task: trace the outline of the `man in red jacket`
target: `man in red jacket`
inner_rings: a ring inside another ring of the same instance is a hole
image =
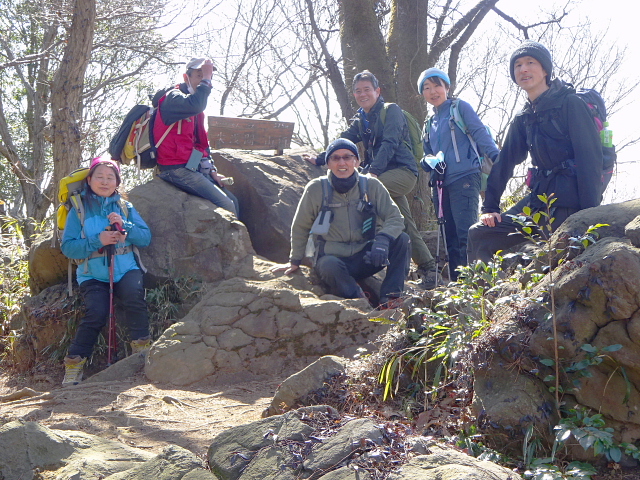
[[[158,149],[158,165],[160,172],[159,177],[188,193],[202,197],[238,216],[238,202],[234,195],[225,188],[223,182],[225,177],[217,173],[210,156],[209,144],[204,124],[204,112],[212,86],[211,79],[215,68],[210,59],[194,58],[187,63],[186,71],[183,75],[184,82],[171,89],[159,99],[157,113],[154,126],[154,138],[158,141],[164,137]]]

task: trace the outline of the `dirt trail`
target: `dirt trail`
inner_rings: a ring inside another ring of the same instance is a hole
[[[51,428],[66,430],[78,430],[122,442],[134,447],[147,449],[151,452],[158,453],[168,444],[174,444],[186,448],[204,459],[213,438],[225,429],[260,419],[261,413],[269,404],[277,386],[283,379],[264,382],[252,382],[223,386],[210,384],[205,381],[182,388],[150,383],[143,375],[124,381],[82,384],[62,388],[47,375],[22,378],[3,372],[0,376],[0,397],[27,387],[39,392],[49,392],[49,395],[23,399],[9,403],[0,403],[0,425],[15,419],[34,421]]]

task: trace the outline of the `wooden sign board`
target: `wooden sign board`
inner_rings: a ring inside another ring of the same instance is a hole
[[[230,117],[208,116],[208,136],[211,147],[215,149],[226,148],[238,149],[263,150],[274,149],[278,154],[282,154],[283,149],[290,147],[294,123],[255,119]]]

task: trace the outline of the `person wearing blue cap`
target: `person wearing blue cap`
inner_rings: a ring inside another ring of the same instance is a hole
[[[434,287],[438,277],[435,267],[435,261],[414,222],[406,195],[412,191],[416,184],[418,176],[418,168],[410,146],[411,144],[407,122],[401,108],[395,103],[385,103],[381,95],[381,89],[377,78],[367,70],[354,75],[352,90],[357,103],[360,107],[352,120],[348,129],[341,133],[340,137],[345,138],[355,143],[362,142],[365,148],[365,156],[362,163],[362,171],[372,177],[378,178],[388,190],[392,198],[399,208],[405,220],[405,230],[411,239],[412,257],[418,268],[417,272],[423,279],[422,286],[428,289]],[[307,160],[316,165],[325,165],[326,152],[322,152],[316,157],[308,157]]]
[[[422,169],[432,174],[430,184],[433,189],[433,199],[438,218],[444,221],[444,233],[449,262],[450,281],[455,281],[458,275],[457,267],[467,263],[467,236],[469,227],[478,221],[481,181],[481,170],[482,158],[486,156],[493,162],[498,157],[499,151],[494,141],[470,104],[462,100],[450,96],[450,78],[444,71],[436,68],[430,68],[421,73],[417,83],[418,89],[427,103],[433,106],[433,114],[425,125],[423,140],[424,151],[426,156],[421,162]],[[430,159],[437,155],[442,161],[435,170]]]
[[[307,184],[297,208],[291,228],[291,245],[290,260],[288,264],[274,267],[273,271],[283,271],[289,275],[298,270],[305,256],[313,257],[315,271],[326,286],[328,293],[345,298],[364,298],[365,294],[358,282],[373,275],[386,267],[386,273],[380,289],[378,306],[383,309],[401,307],[405,279],[409,271],[410,253],[410,242],[407,234],[403,233],[404,223],[402,215],[385,187],[377,178],[360,175],[357,170],[360,163],[358,150],[355,144],[349,140],[340,138],[331,143],[326,151],[328,172],[326,178],[316,178]]]
[[[599,205],[601,201],[603,162],[603,154],[599,134],[587,104],[575,94],[574,87],[553,76],[552,56],[545,46],[527,39],[513,53],[508,67],[512,80],[527,94],[527,101],[523,109],[510,124],[500,155],[489,176],[480,221],[470,228],[467,249],[468,261],[479,260],[489,262],[496,251],[508,249],[526,240],[519,226],[511,217],[522,215],[526,206],[533,215],[548,208],[540,199],[541,195],[553,196],[551,230],[555,231],[568,217],[579,210]],[[527,184],[531,192],[522,200],[502,214],[499,201],[512,175],[515,167],[530,157],[533,166],[529,171]],[[541,216],[541,222],[546,223],[546,216]]]

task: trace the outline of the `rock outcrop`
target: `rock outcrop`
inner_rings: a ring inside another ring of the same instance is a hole
[[[240,218],[247,227],[254,249],[258,254],[275,262],[283,263],[288,260],[290,245],[290,228],[303,189],[310,180],[326,174],[326,169],[312,165],[302,158],[303,153],[316,154],[312,149],[289,150],[286,155],[270,157],[256,153],[241,153],[236,151],[212,152],[212,158],[221,173],[234,178],[234,185],[227,188],[239,199],[241,207]]]
[[[185,193],[172,185],[156,177],[152,181],[134,188],[129,194],[129,198],[151,230],[153,237],[150,245],[140,250],[142,261],[148,270],[147,275],[151,283],[177,277],[193,277],[206,282],[213,282],[238,276],[253,276],[252,264],[254,253],[247,230],[243,224],[235,219],[231,213],[202,198]]]
[[[208,453],[208,461],[212,472],[221,480],[247,480],[254,479],[293,480],[299,478],[312,478],[320,480],[357,480],[377,478],[372,475],[386,456],[402,453],[409,460],[388,477],[395,480],[455,478],[461,480],[515,480],[519,477],[510,470],[487,461],[482,461],[428,439],[420,437],[394,439],[394,435],[383,426],[367,418],[345,420],[340,418],[330,406],[313,406],[300,409],[227,430],[214,438]]]
[[[584,406],[603,414],[608,426],[615,428],[617,441],[636,442],[640,437],[640,420],[635,414],[640,401],[640,278],[640,250],[624,238],[625,226],[613,222],[621,219],[630,222],[640,213],[640,200],[620,205],[619,211],[612,205],[585,210],[569,218],[568,225],[556,234],[580,235],[579,228],[599,223],[610,223],[611,227],[605,227],[598,232],[607,236],[574,258],[562,264],[536,286],[528,299],[521,297],[509,304],[497,308],[475,359],[474,399],[477,414],[486,415],[494,425],[518,431],[531,422],[540,423],[548,427],[557,424],[555,399],[548,389],[554,384],[544,380],[546,376],[555,375],[554,369],[544,365],[546,359],[555,360],[553,322],[551,313],[555,313],[564,399],[569,405]],[[553,288],[555,311],[551,311],[550,292]],[[616,345],[612,351],[601,350]],[[593,361],[600,353],[605,355]],[[633,224],[626,230],[633,230]]]
[[[85,480],[100,478],[107,480],[140,480],[152,478],[159,480],[216,480],[212,474],[204,469],[201,461],[192,453],[178,446],[167,446],[161,454],[154,455],[143,450],[130,447],[121,442],[108,440],[82,432],[50,429],[33,422],[12,421],[0,427],[0,478],[30,480],[38,478],[45,478],[40,472],[47,472],[47,478]]]
[[[170,327],[153,345],[145,371],[147,377],[154,381],[186,385],[213,375],[217,381],[239,381],[244,379],[271,377],[276,371],[279,375],[290,373],[307,365],[323,355],[335,354],[350,357],[360,348],[372,347],[370,342],[389,329],[389,325],[368,321],[374,313],[365,299],[344,300],[329,295],[318,297],[319,289],[309,284],[301,274],[291,277],[283,276],[259,281],[236,278],[218,284],[179,322]]]
[[[288,410],[299,401],[313,392],[322,388],[326,382],[332,377],[346,372],[348,361],[343,358],[335,356],[324,356],[303,369],[284,380],[278,387],[270,405],[261,416],[266,417],[278,414]]]

